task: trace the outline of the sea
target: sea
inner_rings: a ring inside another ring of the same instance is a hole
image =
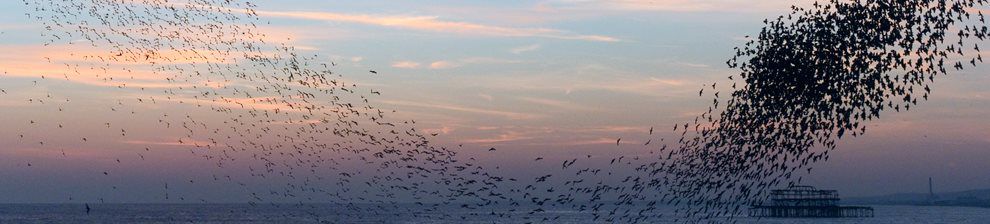
[[[211,204],[90,204],[91,211],[87,213],[85,204],[0,204],[0,223],[195,223],[379,223],[577,223],[615,223],[601,220],[595,221],[590,213],[565,210],[551,210],[541,214],[529,215],[525,212],[518,212],[510,218],[476,212],[454,207],[447,209],[442,208],[432,212],[414,214],[401,212],[379,212],[375,209],[354,209],[347,206],[331,204],[289,205]],[[919,206],[872,206],[875,210],[875,217],[865,218],[770,218],[730,217],[736,223],[764,223],[785,224],[808,223],[835,224],[858,223],[901,224],[908,223],[985,224],[990,223],[990,208]],[[675,219],[673,215],[664,215],[664,217],[645,221],[649,223],[679,223],[684,221]],[[673,213],[673,208],[660,209],[661,213]]]

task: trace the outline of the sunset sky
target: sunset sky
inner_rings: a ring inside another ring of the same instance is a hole
[[[318,54],[339,65],[334,70],[361,85],[381,91],[382,96],[371,99],[376,105],[397,110],[396,117],[415,120],[423,133],[439,133],[436,140],[445,145],[464,144],[465,153],[475,155],[487,163],[507,166],[506,172],[524,172],[536,156],[561,159],[574,154],[643,154],[647,131],[654,126],[661,135],[672,136],[671,125],[686,121],[706,110],[711,98],[698,96],[698,89],[716,82],[728,83],[726,77],[739,72],[725,66],[737,47],[761,29],[763,20],[787,13],[791,1],[667,0],[405,1],[343,1],[287,0],[256,2],[262,21],[260,30],[270,35],[273,42],[284,42],[306,53]],[[151,74],[128,81],[131,88],[146,87],[148,91],[120,89],[99,78],[58,79],[67,72],[59,60],[72,60],[65,49],[41,46],[41,25],[23,14],[31,10],[19,1],[1,1],[0,10],[0,86],[0,112],[0,202],[63,202],[67,194],[82,197],[93,192],[108,192],[107,184],[131,186],[113,198],[119,201],[153,201],[148,191],[165,179],[181,180],[213,165],[188,155],[191,147],[173,142],[179,133],[157,132],[142,128],[157,125],[154,115],[123,118],[106,109],[170,84]],[[936,78],[931,99],[908,112],[882,114],[881,119],[869,122],[865,137],[842,139],[828,162],[813,165],[815,171],[805,175],[806,183],[854,196],[927,191],[927,177],[935,177],[937,192],[990,187],[990,91],[986,65]],[[185,188],[191,195],[234,201],[238,198],[221,194],[225,186],[205,184]],[[106,122],[123,123],[133,133],[119,139],[120,128],[99,128]],[[163,104],[145,109],[184,113],[189,107]],[[132,160],[149,144],[163,150],[141,154],[156,159],[138,162]],[[118,166],[128,167],[121,176],[103,177],[102,169]],[[93,140],[81,145],[76,137],[81,133],[91,134]],[[499,154],[484,154],[489,147],[499,147]],[[61,106],[72,114],[51,112]],[[74,127],[53,128],[58,121]],[[118,158],[129,158],[131,162],[117,163]],[[623,146],[615,146],[616,138],[622,138]],[[368,70],[376,70],[380,75],[369,75]]]

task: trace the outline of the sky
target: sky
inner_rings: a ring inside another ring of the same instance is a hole
[[[287,43],[306,53],[318,54],[339,65],[336,72],[383,93],[372,101],[398,111],[394,116],[415,120],[424,133],[439,133],[435,141],[446,145],[465,144],[465,153],[484,156],[485,163],[504,166],[504,172],[522,174],[533,168],[549,168],[529,161],[536,156],[562,159],[577,153],[642,153],[647,131],[653,126],[670,136],[670,125],[690,119],[707,109],[709,98],[697,96],[697,90],[739,72],[724,64],[747,37],[759,33],[763,20],[787,13],[791,1],[669,0],[405,1],[341,1],[287,0],[257,2],[260,17],[271,22],[259,27],[276,41]],[[156,125],[152,115],[123,118],[103,110],[141,93],[114,88],[96,78],[34,83],[39,80],[57,78],[66,69],[48,61],[68,60],[66,49],[44,48],[39,35],[43,27],[23,14],[30,10],[19,1],[2,1],[0,9],[0,85],[0,112],[0,202],[64,202],[67,195],[90,200],[87,195],[106,194],[108,185],[129,187],[109,199],[124,202],[155,202],[149,195],[164,180],[179,180],[188,176],[208,175],[201,171],[213,165],[190,157],[190,146],[171,142],[178,133],[138,133],[120,138],[109,138],[120,133],[93,128],[108,120],[140,130],[141,126]],[[986,65],[936,78],[931,99],[909,112],[888,113],[869,123],[867,136],[842,139],[828,162],[813,165],[814,172],[803,175],[807,184],[838,190],[842,195],[861,196],[905,192],[927,192],[927,179],[934,176],[936,191],[951,191],[990,187],[990,92]],[[239,197],[225,192],[223,184],[176,186],[191,196],[237,201]],[[161,149],[140,155],[157,158],[147,162],[115,162],[120,158],[134,158],[147,144]],[[66,131],[32,127],[25,119],[52,126],[56,119],[75,126]],[[141,77],[131,85],[152,88],[164,84],[159,77]],[[93,142],[81,145],[65,139],[80,133],[92,134]],[[116,166],[128,167],[120,175],[105,177],[97,171]],[[165,106],[155,109],[180,114],[191,109],[185,106]],[[53,94],[73,101],[35,103]],[[73,110],[71,116],[50,112],[54,106]],[[32,138],[56,139],[39,146]],[[490,147],[499,147],[498,155],[483,154]],[[380,76],[365,76],[368,70],[376,70]],[[623,146],[614,147],[616,138],[623,138]]]

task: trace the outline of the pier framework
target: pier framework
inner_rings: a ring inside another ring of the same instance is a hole
[[[874,217],[873,208],[861,206],[838,206],[839,197],[837,191],[833,190],[820,190],[810,186],[792,186],[785,189],[780,189],[771,191],[769,205],[756,205],[751,207],[749,214],[752,217],[803,217],[826,218],[851,217]]]

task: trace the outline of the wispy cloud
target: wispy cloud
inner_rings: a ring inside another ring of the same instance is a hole
[[[431,63],[429,67],[429,68],[434,69],[446,69],[450,68],[459,67],[460,65],[454,63],[449,61],[436,61],[432,63]]]
[[[612,144],[616,144],[617,140],[618,139],[610,138],[598,137],[600,138],[572,141],[564,144],[573,146],[580,145],[593,145]],[[619,143],[626,144],[630,144],[630,140],[625,142],[621,142]]]
[[[676,65],[693,68],[711,68],[711,66],[707,64],[695,63],[683,62],[679,62],[674,64],[676,64]]]
[[[660,11],[683,12],[744,12],[767,11],[783,11],[788,10],[790,5],[799,4],[809,1],[788,1],[746,0],[553,0],[549,3],[558,7],[569,8],[600,9],[630,11]]]
[[[209,83],[191,81],[184,83],[170,82],[166,80],[167,76],[163,73],[139,66],[140,62],[132,61],[114,61],[100,62],[121,67],[112,69],[106,69],[94,66],[101,64],[94,61],[85,60],[85,57],[98,57],[111,58],[112,54],[104,50],[93,48],[85,48],[62,45],[55,45],[47,47],[41,46],[17,45],[0,45],[0,48],[10,50],[0,54],[0,66],[5,77],[42,78],[54,81],[62,81],[85,85],[142,88],[173,88],[203,86]],[[69,66],[73,63],[78,63],[91,66]],[[74,54],[66,53],[70,48]],[[182,63],[175,61],[170,61],[170,63]],[[168,64],[163,61],[158,64]]]
[[[390,65],[395,68],[415,69],[420,67],[420,63],[416,62],[408,61],[399,61],[391,63],[393,64]]]
[[[591,35],[579,34],[569,31],[547,28],[523,28],[489,25],[474,23],[442,20],[436,16],[393,16],[387,15],[353,14],[321,12],[287,11],[258,11],[260,15],[276,17],[353,23],[434,32],[453,33],[467,35],[511,37],[533,37],[601,42],[618,42],[620,38],[600,35]]]
[[[494,97],[488,94],[479,93],[478,96],[488,101],[492,101],[494,98]]]
[[[558,100],[541,98],[531,97],[519,97],[519,100],[530,103],[553,107],[570,110],[589,111],[597,110],[597,108],[590,107],[570,102]]]
[[[527,72],[489,76],[464,78],[455,81],[462,85],[483,88],[496,89],[502,91],[539,91],[549,93],[561,93],[568,94],[578,91],[600,91],[656,97],[656,99],[670,100],[682,97],[690,97],[692,92],[696,96],[701,83],[705,82],[707,78],[712,77],[726,76],[724,71],[718,71],[703,75],[678,77],[654,76],[633,71],[628,71],[592,64],[539,73],[531,73]],[[540,85],[531,85],[531,83],[540,83]]]
[[[515,120],[534,119],[542,117],[541,115],[535,114],[524,113],[504,111],[486,109],[444,104],[436,103],[425,103],[406,101],[401,101],[385,100],[381,103],[402,106],[408,106],[415,107],[436,109],[472,113],[486,115],[497,116]]]
[[[451,60],[440,60],[429,63],[426,67],[430,69],[449,69],[461,67],[474,64],[505,64],[520,63],[523,61],[493,58],[485,57],[469,57],[471,58],[466,58]],[[420,64],[418,62],[404,61],[396,62],[392,67],[400,67],[395,65],[400,65],[404,68],[410,69],[419,68]]]
[[[534,137],[525,133],[519,132],[510,131],[508,132],[502,133],[495,136],[489,137],[469,139],[463,140],[462,142],[466,143],[483,144],[511,142],[525,140],[533,139]]]
[[[485,57],[472,57],[468,58],[465,58],[458,60],[462,63],[473,64],[508,64],[521,63],[524,61],[516,60],[512,60],[495,58]]]
[[[529,45],[517,47],[510,50],[510,52],[514,53],[515,54],[519,54],[531,51],[537,50],[541,48],[541,45],[537,44],[531,44],[533,45]]]
[[[448,126],[445,126],[447,125],[435,128],[422,128],[422,131],[427,134],[434,134],[438,133],[443,134],[448,134],[456,130],[456,128]]]
[[[120,142],[126,144],[141,145],[148,145],[171,146],[182,146],[197,147],[202,146],[213,145],[216,143],[205,141],[179,138],[178,140],[172,141],[150,140],[128,140],[122,141]]]

